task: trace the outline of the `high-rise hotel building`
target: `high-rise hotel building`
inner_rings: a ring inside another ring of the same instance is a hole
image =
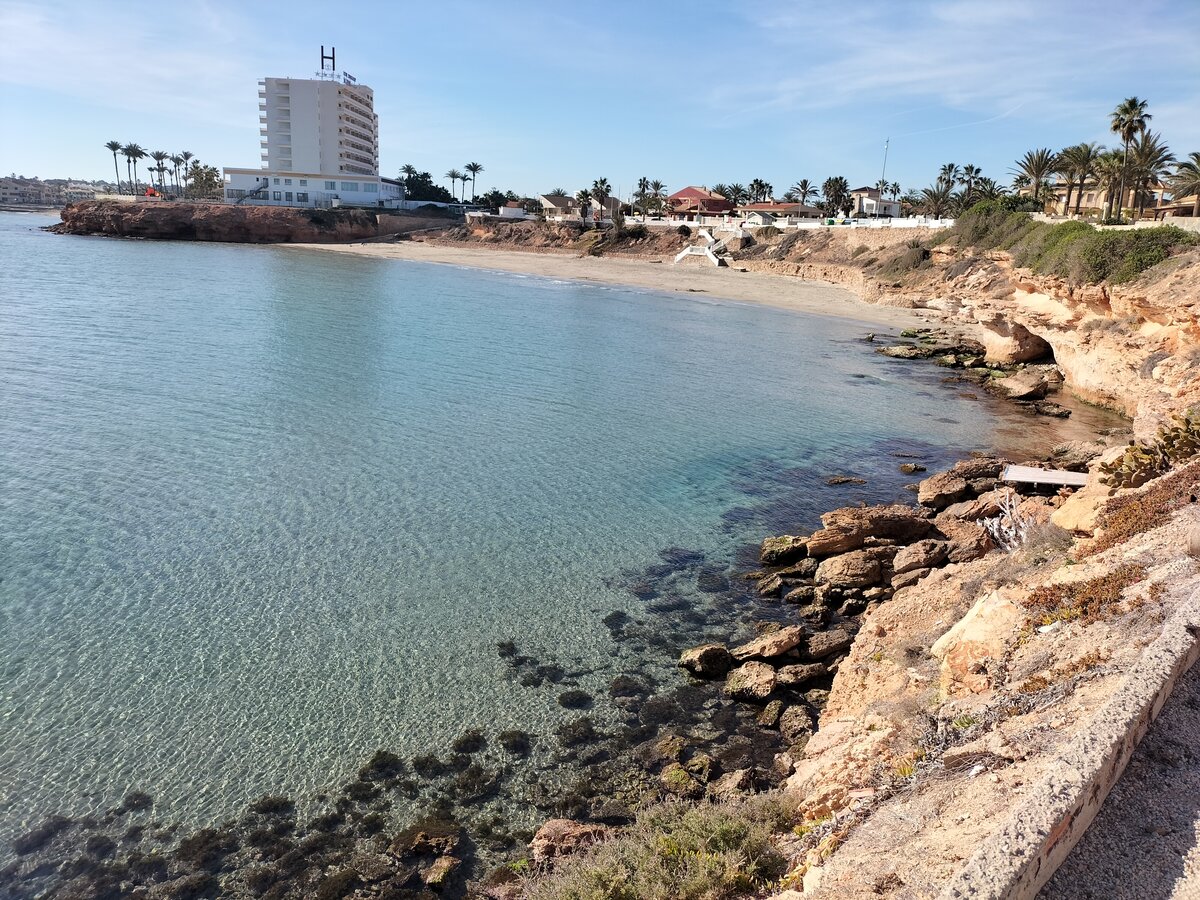
[[[379,141],[378,122],[371,88],[356,83],[349,75],[330,72],[327,78],[303,79],[268,77],[259,81],[259,118],[263,168],[273,171],[289,171],[335,175],[377,175],[379,170]]]

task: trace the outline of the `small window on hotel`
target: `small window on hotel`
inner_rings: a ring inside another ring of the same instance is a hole
[[[277,201],[281,200],[281,192],[279,191],[274,191],[273,194],[273,198],[276,202]]]
[[[285,192],[285,197],[284,199],[289,202],[293,200],[293,193],[291,192]]]
[[[369,183],[363,186],[363,190],[366,192],[378,193],[379,189],[379,184]]]
[[[307,192],[298,192],[296,195],[297,202],[307,203],[309,198]]]
[[[275,179],[274,177],[274,183],[275,185],[279,185],[280,184],[280,180],[277,176]]]
[[[327,190],[336,190],[336,181],[324,181],[326,191]]]
[[[299,179],[299,186],[307,186],[307,179]]]
[[[284,178],[284,185],[289,187],[292,183],[292,179],[290,178]]]

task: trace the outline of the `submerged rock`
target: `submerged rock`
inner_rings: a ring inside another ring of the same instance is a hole
[[[724,645],[712,643],[702,645],[685,650],[681,655],[679,665],[698,677],[711,679],[725,676],[733,667],[735,663],[733,657]]]
[[[797,536],[784,535],[775,537],[769,537],[762,542],[760,553],[760,560],[765,565],[783,565],[805,556],[807,552],[806,538]]]

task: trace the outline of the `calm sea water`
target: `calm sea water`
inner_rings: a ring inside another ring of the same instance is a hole
[[[214,818],[269,790],[312,795],[343,779],[379,746],[405,754],[440,751],[464,729],[520,727],[544,736],[570,714],[555,703],[555,689],[521,687],[494,647],[506,638],[566,668],[573,683],[602,697],[611,676],[637,664],[672,683],[671,655],[622,647],[600,620],[613,610],[646,614],[626,582],[672,546],[704,553],[710,567],[730,568],[739,549],[779,526],[807,524],[836,501],[902,496],[895,450],[921,450],[930,464],[992,441],[992,406],[963,399],[932,372],[879,358],[852,323],[745,305],[435,266],[265,247],[135,242],[47,235],[36,217],[0,213],[0,834],[13,833],[44,814],[105,808],[134,787],[154,793],[161,814],[195,822]],[[826,488],[823,479],[841,471],[868,476],[866,488]],[[734,617],[716,596],[692,598]]]

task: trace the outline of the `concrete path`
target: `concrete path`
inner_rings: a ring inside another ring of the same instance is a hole
[[[1038,897],[1045,900],[1200,900],[1200,663],[1181,679],[1161,714],[1135,752],[1123,776],[1111,792],[1094,823]]]

